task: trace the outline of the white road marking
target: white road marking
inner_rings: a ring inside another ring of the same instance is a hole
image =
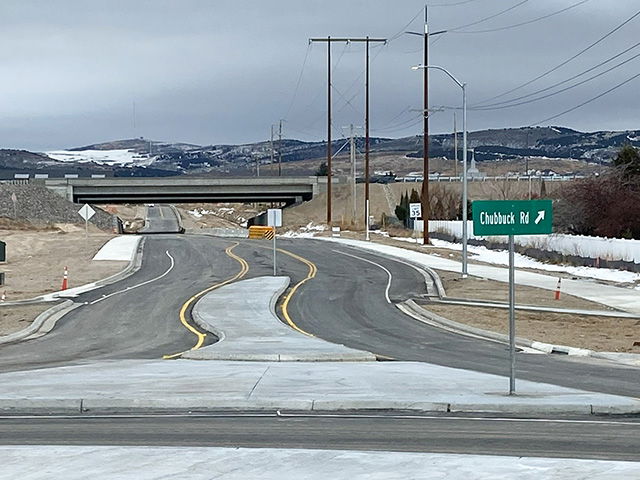
[[[374,265],[380,268],[386,272],[388,276],[388,280],[387,285],[385,291],[385,295],[386,301],[390,304],[392,303],[389,296],[389,292],[392,280],[392,275],[390,271],[383,266],[377,263],[367,259],[354,255],[337,250],[333,250],[333,252],[355,258],[360,260]]]
[[[168,269],[162,274],[154,278],[133,286],[129,286],[122,290],[114,292],[108,295],[106,295],[89,303],[92,305],[107,299],[118,294],[125,293],[131,290],[151,283],[161,279],[170,273],[170,271],[174,268],[175,264],[175,260],[167,250],[166,254],[170,259],[171,264]]]

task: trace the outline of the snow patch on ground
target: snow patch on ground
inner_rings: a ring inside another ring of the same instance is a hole
[[[316,225],[312,223],[314,222],[310,222],[305,226],[302,227],[297,231],[290,230],[278,236],[281,236],[287,238],[310,238],[314,237],[316,233],[322,232],[326,230],[326,226],[322,225]]]
[[[581,267],[549,264],[541,262],[517,253],[515,253],[515,264],[516,268],[529,268],[552,272],[563,272],[577,276],[621,283],[633,283],[640,282],[640,274],[632,272],[609,269],[589,267]],[[482,246],[468,246],[469,258],[482,262],[499,265],[508,265],[508,251],[504,250],[490,250]],[[460,251],[462,250],[462,245],[457,243],[452,243],[436,239],[431,239],[432,244],[437,247]]]
[[[75,151],[61,150],[44,152],[46,155],[53,159],[64,162],[71,162],[84,163],[93,162],[103,165],[147,165],[153,163],[156,157],[149,157],[127,149],[118,149],[116,150],[91,150]]]

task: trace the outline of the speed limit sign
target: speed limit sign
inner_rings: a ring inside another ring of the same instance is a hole
[[[409,207],[410,218],[414,218],[414,219],[422,217],[421,207],[421,203],[411,203],[410,202]]]

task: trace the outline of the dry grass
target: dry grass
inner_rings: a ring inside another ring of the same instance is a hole
[[[617,318],[593,316],[586,316],[541,312],[528,312],[516,311],[516,328],[517,336],[547,343],[565,345],[598,351],[640,353],[640,347],[632,345],[640,340],[640,321],[636,319]],[[508,311],[503,309],[429,304],[425,308],[446,318],[480,328],[506,334],[508,333]]]

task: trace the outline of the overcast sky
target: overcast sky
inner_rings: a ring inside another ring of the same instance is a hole
[[[309,37],[366,36],[390,38],[389,44],[371,46],[371,135],[391,137],[415,135],[421,132],[422,73],[409,67],[422,62],[422,38],[399,33],[408,30],[423,32],[424,0],[3,0],[0,9],[0,148],[59,149],[115,139],[137,137],[202,144],[251,142],[268,139],[271,125],[284,118],[284,136],[306,140],[326,139],[326,44],[308,44]],[[581,73],[633,46],[639,40],[640,16],[563,67],[511,94],[488,100],[531,80],[570,58],[637,13],[638,0],[590,0],[545,19],[514,27],[580,3],[576,0],[432,0],[428,9],[430,31],[450,30],[431,39],[430,64],[443,66],[468,85],[469,105],[502,102],[539,91]],[[640,57],[597,78],[546,99],[514,107],[488,111],[468,110],[469,129],[528,126],[574,107],[639,74]],[[333,138],[347,134],[347,124],[364,125],[364,45],[333,44]],[[640,129],[640,76],[597,100],[545,124],[561,125],[581,130]],[[461,105],[461,90],[441,72],[430,71],[430,107]],[[640,53],[640,45],[605,65],[562,85],[520,100],[529,100],[576,84]],[[431,132],[453,131],[453,109],[432,113]]]

